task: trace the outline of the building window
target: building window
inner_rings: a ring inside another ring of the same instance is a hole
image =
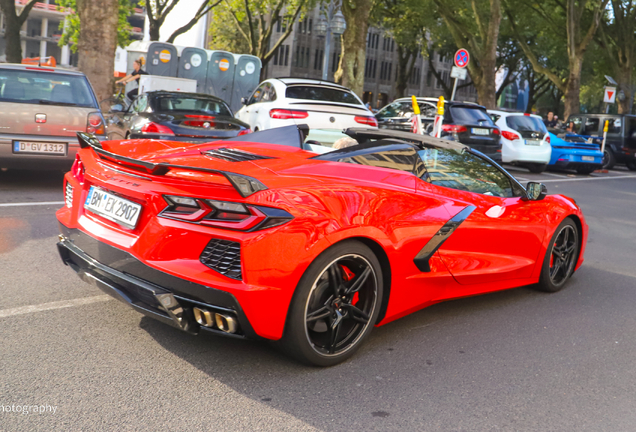
[[[309,68],[310,60],[310,49],[308,48],[306,48],[305,57],[305,67],[308,68]]]
[[[372,78],[376,78],[377,61],[378,60],[373,60],[374,65],[373,66],[373,71]]]
[[[280,15],[278,18],[276,31],[280,33],[281,31],[281,20]]]
[[[289,45],[285,45],[285,56],[284,65],[286,66],[288,65],[289,49]]]
[[[389,82],[391,80],[392,70],[392,63],[390,63],[389,66],[388,74],[388,78]]]
[[[312,30],[312,26],[313,20],[311,19],[309,19],[308,32],[308,34],[311,34]]]
[[[280,45],[274,52],[273,61],[273,65],[278,65],[278,54],[280,49]]]
[[[395,44],[394,45],[394,40],[391,40],[391,52],[395,51],[394,50]]]
[[[304,56],[305,48],[303,47],[301,47],[298,54],[298,52],[297,51],[296,61],[295,62],[298,67],[303,67],[304,60]]]

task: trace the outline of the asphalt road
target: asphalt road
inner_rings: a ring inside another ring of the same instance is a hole
[[[528,174],[524,169],[511,169],[523,181],[539,179],[547,184],[550,192],[573,196],[583,209],[591,230],[585,262],[564,291],[551,295],[523,288],[435,305],[373,331],[370,339],[352,360],[330,369],[309,368],[295,363],[265,343],[228,339],[211,335],[191,336],[142,316],[85,283],[60,262],[56,252],[57,228],[54,213],[60,204],[35,204],[62,201],[62,175],[0,171],[0,431],[54,430],[137,431],[178,430],[355,431],[628,431],[636,429],[636,246],[636,173],[624,170],[586,177],[561,173]],[[43,413],[5,412],[33,405],[45,407]]]

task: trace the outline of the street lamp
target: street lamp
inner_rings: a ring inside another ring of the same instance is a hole
[[[321,15],[315,27],[316,35],[325,37],[325,48],[324,53],[322,79],[327,81],[328,77],[330,52],[330,37],[332,33],[336,35],[342,35],[346,29],[346,21],[344,16],[340,10],[340,0],[331,0],[327,6],[326,10],[321,7]]]

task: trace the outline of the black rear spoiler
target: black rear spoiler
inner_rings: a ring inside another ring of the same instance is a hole
[[[263,183],[258,180],[251,177],[236,173],[231,172],[198,167],[194,167],[162,163],[153,163],[123,156],[104,150],[101,143],[94,135],[78,131],[77,135],[81,149],[90,148],[101,157],[112,160],[120,164],[128,166],[134,169],[142,168],[149,174],[159,176],[165,175],[172,169],[181,169],[216,174],[224,176],[242,197],[247,197],[258,191],[268,189]]]

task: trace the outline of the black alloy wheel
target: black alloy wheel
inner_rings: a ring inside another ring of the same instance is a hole
[[[363,256],[351,254],[340,257],[332,262],[315,281],[305,308],[305,325],[306,335],[310,343],[317,352],[324,355],[338,355],[352,348],[370,323],[370,318],[377,300],[377,280],[371,265]]]
[[[578,260],[579,252],[579,236],[577,227],[571,219],[567,218],[560,224],[552,238],[545,257],[539,283],[537,287],[542,291],[555,292],[563,288],[566,282],[572,274]]]
[[[287,352],[303,362],[319,366],[329,366],[339,363],[352,355],[372,329],[378,317],[382,295],[382,272],[378,260],[368,247],[356,241],[347,241],[334,246],[318,257],[309,267],[300,282],[291,305],[285,334],[280,344]]]
[[[602,168],[605,169],[611,169],[615,166],[616,162],[615,158],[611,150],[607,148],[604,149],[602,164]]]

